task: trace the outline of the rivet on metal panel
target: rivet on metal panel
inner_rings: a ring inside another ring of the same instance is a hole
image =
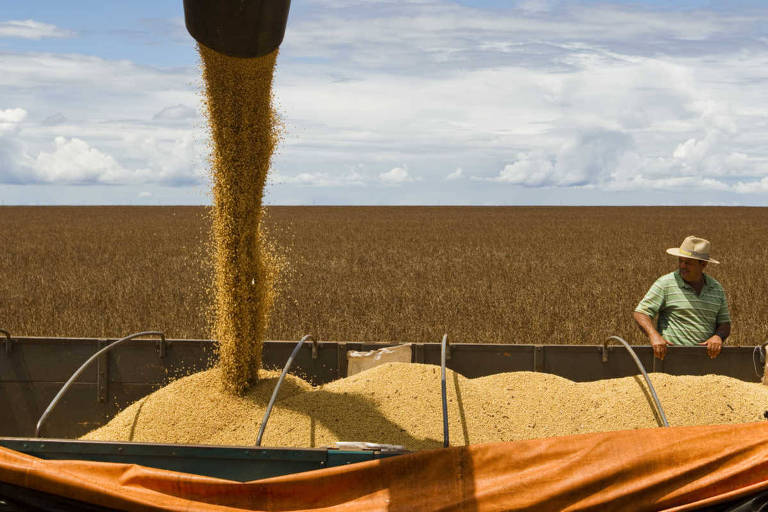
[[[11,352],[12,344],[13,340],[12,340],[9,332],[5,330],[1,329],[0,328],[0,333],[4,334],[6,338],[4,342],[5,346],[5,351],[7,355]]]
[[[544,355],[543,351],[544,347],[541,345],[534,345],[533,362],[533,372],[542,372],[544,365]]]

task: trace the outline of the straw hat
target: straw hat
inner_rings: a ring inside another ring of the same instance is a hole
[[[667,253],[675,256],[706,261],[719,265],[719,261],[712,259],[709,254],[710,248],[710,242],[707,240],[693,236],[688,236],[683,242],[679,248],[673,248],[667,249]]]

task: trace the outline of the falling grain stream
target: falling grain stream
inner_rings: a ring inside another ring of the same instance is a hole
[[[236,58],[219,53],[199,44],[211,139],[211,170],[213,185],[213,253],[215,274],[214,337],[219,343],[219,361],[221,382],[227,391],[241,394],[257,381],[261,361],[262,345],[274,296],[275,268],[271,263],[262,232],[262,197],[272,155],[278,139],[278,121],[272,103],[272,83],[277,51],[259,58]]]

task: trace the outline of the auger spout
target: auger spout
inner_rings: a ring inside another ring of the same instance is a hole
[[[185,22],[188,31],[195,40],[209,48],[228,56],[246,58],[259,57],[270,53],[278,48],[284,36],[290,4],[290,0],[184,0]]]

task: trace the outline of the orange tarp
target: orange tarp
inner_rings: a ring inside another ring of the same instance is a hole
[[[125,464],[43,460],[0,447],[0,481],[95,504],[131,511],[166,510],[194,511],[275,510],[355,511],[362,510],[455,510],[478,511],[503,510],[665,510],[684,511],[768,490],[768,422],[737,425],[665,428],[626,431],[442,449],[244,483]]]

